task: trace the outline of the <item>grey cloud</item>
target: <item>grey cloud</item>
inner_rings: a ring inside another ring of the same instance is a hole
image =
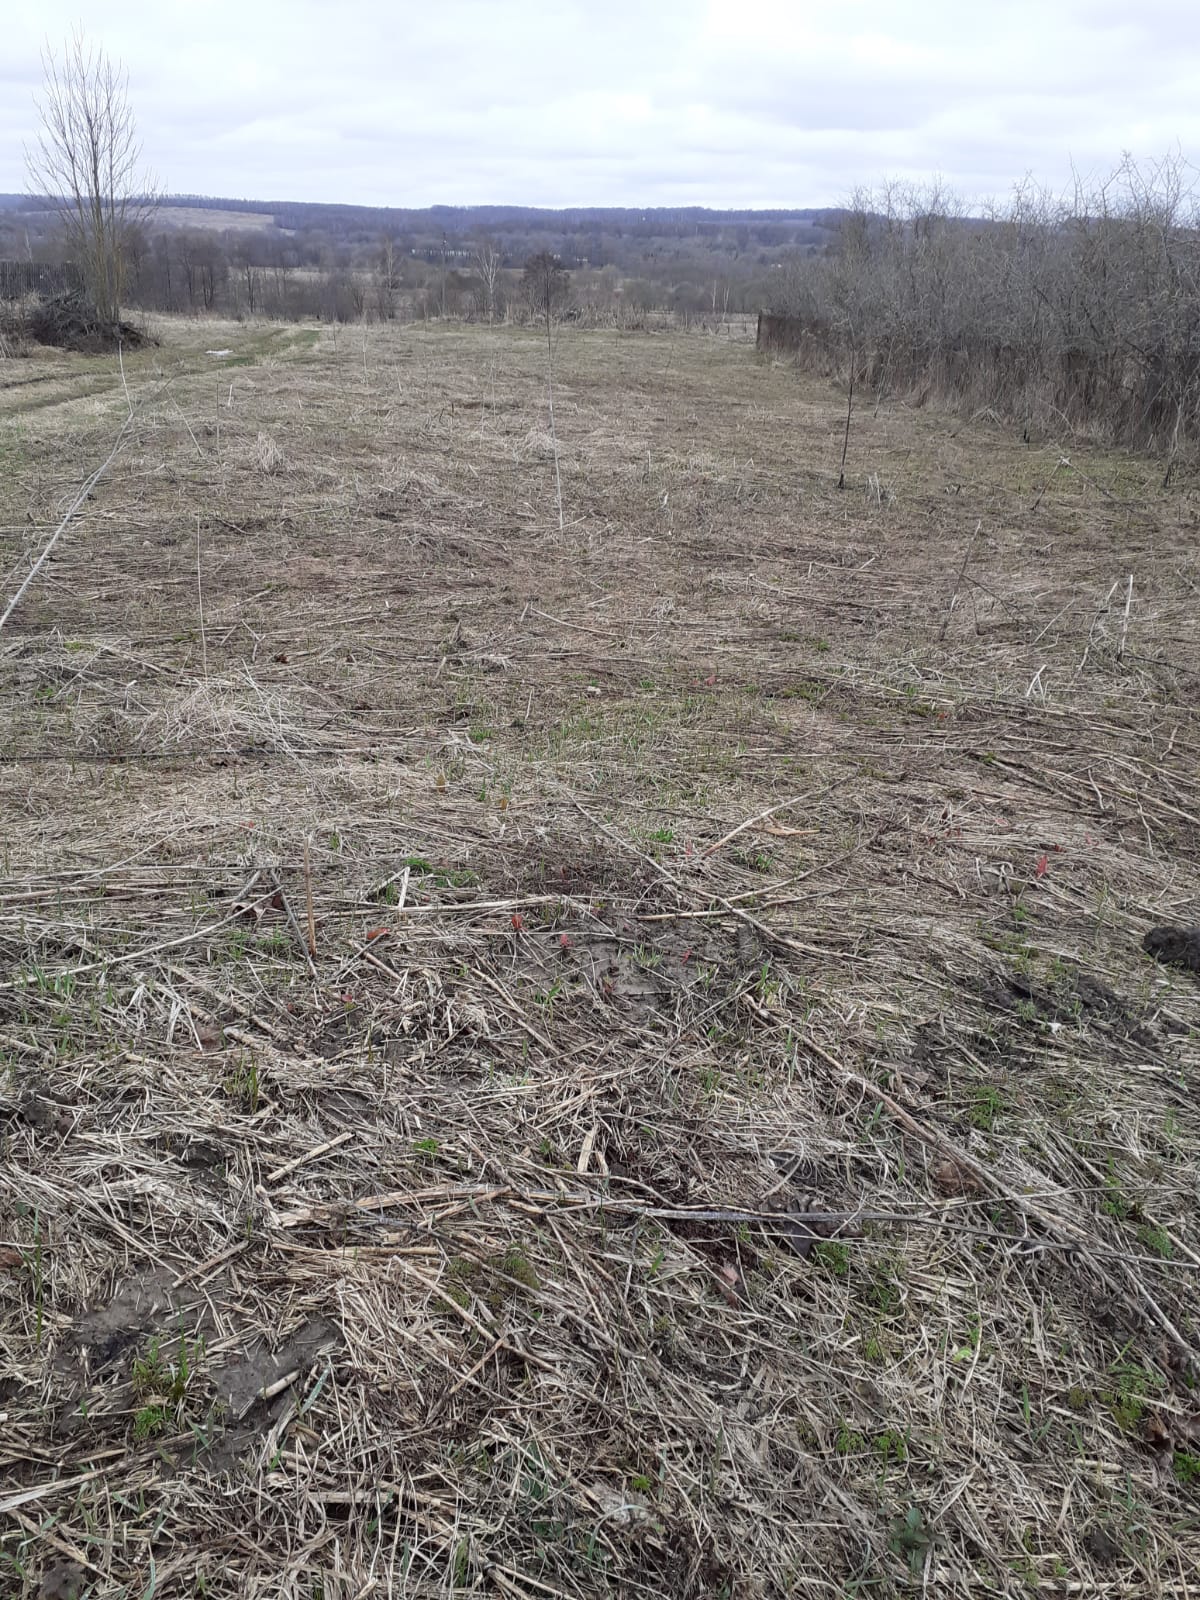
[[[1067,182],[1072,164],[1103,170],[1127,148],[1153,157],[1174,142],[1200,152],[1200,37],[1191,2],[1148,0],[1135,11],[1122,0],[1019,0],[969,7],[956,0],[861,0],[840,4],[795,0],[614,0],[306,0],[210,0],[202,7],[163,6],[160,0],[109,0],[92,34],[126,63],[148,161],[172,191],[405,205],[498,201],[549,204],[827,204],[884,175],[916,177],[936,171],[971,197],[1003,191],[1028,171],[1054,187]],[[79,0],[45,0],[35,21],[29,7],[6,27],[5,61],[0,65],[0,189],[21,188],[43,32],[60,39],[73,24]]]

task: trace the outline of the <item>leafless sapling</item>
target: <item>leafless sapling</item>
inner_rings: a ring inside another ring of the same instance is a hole
[[[570,277],[557,257],[546,250],[528,258],[524,266],[523,286],[532,314],[544,324],[546,334],[548,407],[556,486],[556,495],[560,532],[564,526],[561,478],[554,411],[553,331],[557,312],[568,291]]]
[[[43,56],[44,82],[38,106],[41,128],[35,144],[25,152],[31,193],[48,200],[58,215],[68,248],[80,273],[102,330],[117,331],[125,282],[126,252],[131,232],[146,220],[155,203],[155,186],[144,171],[125,69],[76,30],[59,57],[48,47]]]

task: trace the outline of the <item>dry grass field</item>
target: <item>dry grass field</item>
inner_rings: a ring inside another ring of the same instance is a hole
[[[1001,430],[993,421],[869,401],[856,411],[839,492],[846,394],[727,339],[562,330],[556,353],[565,528],[558,530],[541,342],[521,329],[279,329],[179,322],[117,366],[53,354],[0,364],[0,598],[6,600],[129,414],[122,450],[0,636],[0,1596],[75,1597],[642,1596],[1196,1596],[1200,1566],[1200,1032],[1198,980],[1142,954],[1149,927],[1200,921],[1200,487],[1186,471]]]
[[[169,229],[194,228],[213,231],[265,231],[275,229],[274,215],[269,212],[245,212],[173,205],[162,205],[155,211],[154,222],[157,229]]]

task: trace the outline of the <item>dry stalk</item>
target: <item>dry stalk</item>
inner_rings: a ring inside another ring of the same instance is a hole
[[[966,548],[949,601],[939,636],[939,643],[944,641],[957,598],[962,585],[973,550],[982,528],[982,519],[976,523],[975,528]]]
[[[66,528],[76,513],[84,504],[123,448],[134,419],[132,411],[118,432],[110,452],[84,483],[76,495],[26,577],[11,598],[0,617],[0,630],[6,625],[29,586],[50,556]]]
[[[1126,639],[1128,630],[1133,593],[1133,575],[1131,571],[1128,578],[1127,589],[1124,607],[1120,637],[1117,650],[1117,661],[1124,661]]]
[[[310,840],[306,835],[303,846],[305,897],[308,935],[307,948],[310,961],[316,957],[317,951],[312,882]]]

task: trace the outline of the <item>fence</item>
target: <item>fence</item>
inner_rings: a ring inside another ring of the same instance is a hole
[[[81,276],[77,268],[69,263],[44,263],[14,260],[0,260],[0,300],[17,300],[34,293],[50,294],[81,288]]]

